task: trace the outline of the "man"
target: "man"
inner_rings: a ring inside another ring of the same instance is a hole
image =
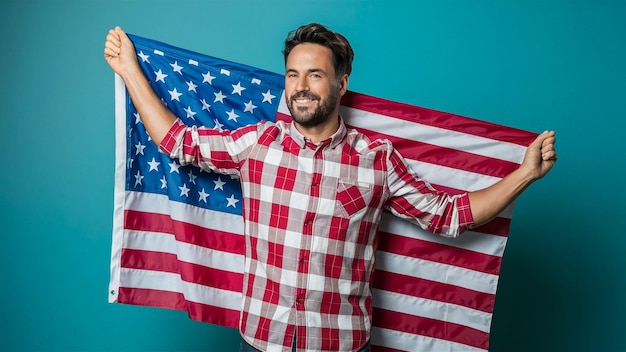
[[[554,132],[544,132],[529,146],[521,167],[499,182],[484,190],[453,196],[437,191],[410,171],[404,160],[387,140],[370,140],[358,131],[346,127],[339,113],[340,100],[347,90],[353,55],[350,45],[344,37],[318,24],[309,24],[290,33],[285,43],[285,98],[292,117],[292,122],[261,123],[228,132],[186,126],[163,105],[140,70],[133,44],[119,27],[108,32],[104,52],[105,59],[114,71],[121,76],[151,138],[163,151],[183,164],[193,163],[204,169],[240,176],[244,199],[243,211],[246,252],[240,330],[243,338],[242,351],[286,351],[293,350],[324,351],[368,351],[372,308],[371,288],[378,227],[383,208],[432,232],[454,237],[469,227],[485,223],[498,214],[529,185],[546,174],[556,161]]]

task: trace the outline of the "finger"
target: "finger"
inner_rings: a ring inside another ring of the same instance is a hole
[[[121,47],[122,42],[118,35],[115,33],[109,33],[111,34],[107,35],[106,42],[104,43],[109,43],[118,47]]]
[[[127,34],[122,29],[120,26],[116,26],[114,30],[117,35],[120,39],[122,41],[127,39]]]
[[[116,51],[110,48],[106,48],[105,47],[104,52],[105,57],[118,57],[119,55],[120,54]]]
[[[105,42],[105,48],[106,48],[119,53],[120,51],[121,53],[121,45],[118,44],[110,41],[106,41],[108,42]]]
[[[542,140],[542,146],[545,146],[554,144],[556,142],[556,138],[552,136],[553,137],[548,137]]]
[[[553,160],[551,161],[556,161],[557,157],[557,155],[555,151],[550,151],[542,153],[542,160],[546,161]]]

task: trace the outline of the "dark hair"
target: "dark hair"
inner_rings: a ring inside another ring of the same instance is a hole
[[[283,53],[286,64],[287,58],[292,49],[299,44],[308,43],[318,44],[330,49],[333,56],[333,65],[335,70],[336,78],[339,79],[345,74],[351,75],[354,53],[347,39],[342,35],[336,32],[330,30],[324,26],[316,23],[312,23],[300,27],[296,30],[290,32],[285,41]]]

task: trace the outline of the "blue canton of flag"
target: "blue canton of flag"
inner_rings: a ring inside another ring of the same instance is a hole
[[[276,114],[283,91],[284,77],[274,73],[177,48],[148,39],[130,35],[136,49],[140,65],[155,92],[169,109],[187,125],[203,126],[220,130],[233,130],[239,127],[264,120],[275,121]],[[239,181],[230,177],[200,170],[192,165],[183,166],[158,150],[145,129],[138,113],[127,94],[126,103],[128,136],[126,190],[169,195],[169,199],[209,209],[216,209],[241,215],[241,189]]]

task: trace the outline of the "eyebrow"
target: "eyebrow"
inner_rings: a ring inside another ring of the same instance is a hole
[[[325,75],[327,75],[326,71],[320,68],[314,68],[306,70],[307,73],[321,73]],[[299,71],[295,69],[291,68],[286,69],[286,73],[298,73]]]

